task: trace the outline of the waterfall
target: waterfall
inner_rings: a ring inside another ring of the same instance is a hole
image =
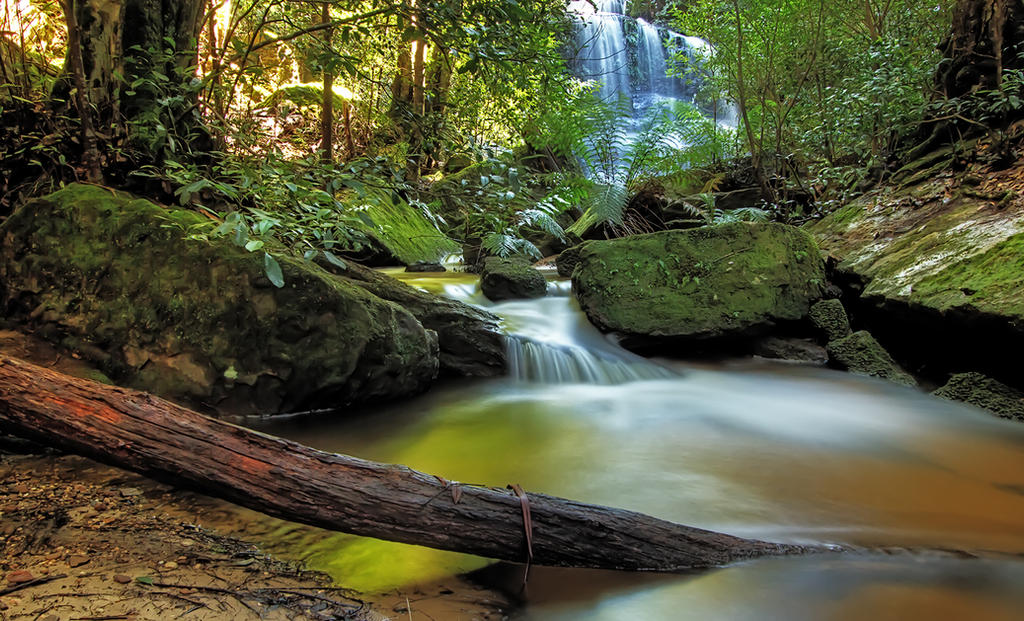
[[[511,335],[506,341],[509,375],[517,381],[548,384],[589,384],[612,385],[638,381],[678,377],[677,373],[659,365],[625,352],[619,357],[603,356],[583,348],[556,346]]]
[[[643,75],[646,79],[646,88],[648,92],[671,96],[676,94],[676,80],[667,75],[667,66],[665,49],[658,28],[642,19],[637,19],[636,22],[640,30],[640,38],[637,50],[638,65]]]
[[[613,100],[621,96],[630,97],[630,82],[628,64],[628,56],[622,23],[624,8],[624,0],[600,0],[596,13],[591,3],[581,0],[570,2],[569,11],[579,19],[576,37],[578,53],[575,59],[580,77],[586,80],[592,80],[601,82],[600,95],[602,99]]]

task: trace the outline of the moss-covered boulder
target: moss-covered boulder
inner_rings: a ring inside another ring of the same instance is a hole
[[[544,276],[525,259],[515,257],[511,258],[489,257],[484,260],[481,272],[481,290],[488,299],[495,302],[512,299],[531,298],[542,297],[546,295],[547,284]]]
[[[683,231],[668,231],[607,241],[592,241],[581,246],[578,265],[573,273],[573,290],[590,321],[603,330],[625,334],[627,345],[639,349],[652,349],[668,343],[730,340],[758,335],[780,322],[795,321],[806,317],[810,305],[821,296],[824,280],[824,264],[811,237],[798,228],[776,223],[748,223],[738,222]]]
[[[933,392],[934,395],[951,400],[961,401],[992,412],[1000,417],[1024,422],[1024,392],[1015,389],[982,374],[974,372],[954,374],[945,385]]]
[[[1024,221],[1024,198],[1008,195],[1018,178],[1009,171],[979,178],[980,186],[969,185],[953,177],[939,177],[916,185],[882,189],[863,196],[807,228],[822,249],[839,260],[835,279],[854,295],[846,300],[856,308],[857,317],[900,358],[925,364],[933,370],[976,369],[1010,383],[1021,383],[1014,370],[1019,366],[1018,353],[1024,346]]]
[[[846,311],[840,300],[836,299],[821,300],[810,307],[809,318],[816,329],[824,338],[827,343],[850,335],[852,331]]]
[[[190,211],[169,209],[97,186],[75,185],[26,204],[0,227],[0,307],[8,318],[30,326],[50,340],[81,353],[116,381],[204,409],[227,413],[270,412],[308,407],[335,406],[412,394],[427,387],[438,370],[437,336],[405,309],[304,261],[277,254],[285,285],[277,288],[266,276],[264,253],[250,253],[226,240],[212,242],[189,238],[191,233],[209,226],[205,217]]]
[[[917,382],[912,376],[901,368],[871,334],[866,331],[858,331],[846,337],[830,342],[827,347],[830,366],[856,374],[880,378],[908,386],[916,386]]]

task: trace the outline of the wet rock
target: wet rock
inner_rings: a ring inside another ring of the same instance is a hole
[[[824,365],[828,359],[826,349],[811,339],[776,337],[765,337],[755,342],[754,353],[764,358],[787,361]]]
[[[974,372],[954,374],[946,384],[932,393],[937,396],[948,399],[963,402],[992,412],[1000,417],[1024,422],[1024,392],[1015,389],[982,374]]]
[[[584,245],[580,244],[569,248],[560,253],[556,259],[556,263],[557,273],[561,276],[566,278],[570,277],[579,261],[580,251]]]
[[[405,269],[406,272],[415,273],[438,273],[445,272],[448,270],[444,266],[438,263],[430,263],[421,261],[408,265]]]
[[[0,311],[52,341],[83,354],[118,382],[196,407],[223,413],[280,412],[295,408],[330,407],[419,393],[431,383],[438,369],[437,335],[409,312],[307,262],[282,254],[273,254],[285,284],[279,287],[271,281],[264,252],[249,252],[227,239],[208,241],[190,239],[190,233],[209,226],[208,218],[190,211],[163,207],[100,187],[73,184],[58,192],[28,203],[0,226]]]
[[[442,374],[450,376],[489,377],[504,374],[506,361],[505,340],[498,327],[498,317],[485,311],[458,301],[433,295],[407,285],[378,271],[351,263],[342,277],[347,281],[364,289],[377,297],[398,304],[413,314],[423,326],[436,332],[438,338],[440,370]]]
[[[819,332],[825,336],[825,341],[829,342],[849,336],[852,332],[847,314],[841,302],[837,299],[827,299],[816,303],[810,307],[809,316],[812,323]]]
[[[1024,210],[1020,199],[1013,199],[1013,208],[1005,210],[992,201],[964,194],[949,195],[948,179],[938,178],[919,183],[871,192],[808,227],[822,249],[839,260],[834,278],[847,291],[846,302],[855,306],[858,319],[887,344],[897,357],[927,366],[931,373],[972,369],[1016,386],[1021,378],[1011,370],[1019,366],[1019,351],[1024,348],[1024,237]],[[994,177],[990,185],[1010,189],[1008,180],[1002,187]]]
[[[486,297],[494,302],[512,299],[531,298],[542,297],[546,295],[547,283],[543,275],[525,259],[513,258],[487,257],[484,261],[481,273],[481,289]]]
[[[913,377],[901,368],[871,334],[865,331],[858,331],[844,338],[830,342],[827,347],[830,365],[855,374],[881,378],[903,385],[916,386],[917,382]]]
[[[625,335],[624,344],[639,350],[671,343],[689,345],[731,341],[762,335],[779,323],[805,318],[812,303],[821,297],[824,280],[824,264],[810,236],[794,227],[776,223],[748,223],[738,222],[683,231],[669,231],[605,241],[590,241],[581,247],[578,265],[573,273],[573,288],[582,309],[597,327]]]

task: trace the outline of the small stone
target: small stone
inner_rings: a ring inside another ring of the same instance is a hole
[[[104,503],[100,502],[101,503],[95,503],[92,507],[94,511],[98,512],[102,512],[106,510],[107,510],[108,506]]]
[[[68,562],[69,566],[73,568],[81,566],[89,562],[89,557],[84,555],[73,555],[68,558]]]
[[[178,568],[178,563],[174,561],[169,561],[164,564],[164,568],[169,569],[174,569]]]
[[[143,493],[141,489],[132,487],[127,487],[119,489],[121,496],[126,497],[132,497],[139,496]]]
[[[811,306],[809,313],[809,317],[815,328],[825,336],[826,342],[830,342],[847,337],[851,334],[851,329],[846,311],[839,299],[830,299],[818,302]]]
[[[131,582],[131,578],[124,574],[117,574],[112,577],[114,581],[120,584],[127,584]]]
[[[8,573],[6,579],[9,584],[20,584],[29,582],[35,579],[32,573],[26,570],[19,570]]]

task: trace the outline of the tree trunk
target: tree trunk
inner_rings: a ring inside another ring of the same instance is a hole
[[[321,146],[322,160],[327,164],[333,163],[334,111],[334,93],[333,88],[334,72],[329,64],[325,64],[323,71],[321,128],[322,134]],[[322,23],[331,23],[330,3],[324,3],[322,9]],[[332,29],[328,28],[324,32],[324,38],[325,52],[331,49]],[[327,63],[332,62],[328,59]]]
[[[1019,0],[959,0],[955,8],[951,33],[940,46],[944,59],[935,79],[948,98],[959,97],[978,89],[987,90],[1000,88],[1005,70],[1024,68],[1024,58],[1020,57],[1024,49],[1024,4]]]
[[[172,148],[187,147],[193,143],[199,146],[208,137],[198,121],[198,113],[187,114],[195,109],[196,93],[188,88],[197,59],[197,43],[204,0],[80,0],[66,3],[65,10],[72,6],[74,15],[66,15],[69,26],[80,34],[82,69],[84,74],[86,102],[95,112],[95,130],[102,144],[114,145],[122,135],[132,137],[138,155],[152,163],[161,161],[163,148],[171,141],[178,142]],[[69,55],[64,72],[69,78],[75,75],[74,58]],[[60,99],[68,85],[66,79],[59,84],[55,96]],[[174,102],[170,106],[160,105],[160,100]]]
[[[512,561],[527,561],[548,565],[670,572],[714,566],[758,556],[807,553],[816,549],[749,540],[663,521],[641,514],[532,493],[462,485],[396,465],[387,465],[324,452],[209,418],[150,395],[71,377],[12,358],[0,356],[0,427],[16,435],[37,440],[180,485],[185,484],[236,503],[284,519],[350,533]]]

